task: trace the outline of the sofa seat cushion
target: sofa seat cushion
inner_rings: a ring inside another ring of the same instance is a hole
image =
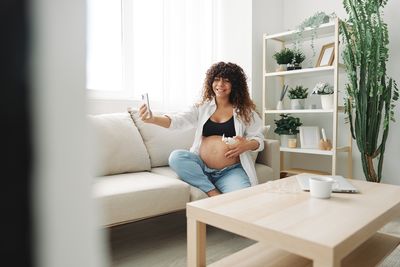
[[[156,173],[162,175],[176,179],[180,179],[176,173],[169,167],[157,167],[151,169],[152,173]],[[195,187],[190,185],[190,201],[200,200],[201,199],[206,198],[208,197],[206,193],[205,193],[201,190]]]
[[[87,115],[92,128],[94,140],[93,140],[95,160],[95,175],[99,176],[124,173],[150,170],[150,159],[142,138],[137,128],[131,118],[129,113],[113,113],[97,115]]]
[[[150,157],[151,167],[168,166],[168,159],[170,154],[173,150],[180,149],[185,149],[189,150],[194,140],[195,128],[187,129],[178,129],[174,130],[165,128],[152,124],[148,123],[144,123],[139,117],[137,111],[133,109],[128,109],[143,139]],[[153,111],[153,115],[161,115],[164,113]]]
[[[108,226],[141,219],[161,214],[183,209],[185,208],[186,204],[190,200],[189,185],[182,181],[153,173],[147,172],[139,172],[135,173],[120,174],[111,176],[97,177],[94,184],[94,195],[101,205],[103,224]]]

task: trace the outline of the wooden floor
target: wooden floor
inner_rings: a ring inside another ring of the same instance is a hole
[[[119,267],[131,267],[135,266],[144,267],[166,267],[171,266],[182,267],[186,266],[186,219],[185,212],[184,211],[114,227],[109,230],[109,242],[112,261],[112,266]],[[207,226],[207,265],[224,257],[251,245],[255,243],[253,241],[213,227]],[[378,267],[391,267],[400,266],[400,248],[398,248]],[[388,224],[382,230],[382,232],[398,235],[400,236],[400,220]]]

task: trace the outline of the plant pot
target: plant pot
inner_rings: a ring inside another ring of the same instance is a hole
[[[305,103],[305,99],[291,99],[290,103],[291,105],[291,109],[304,109]]]
[[[322,109],[333,109],[333,94],[330,94],[326,95],[321,95],[321,103]]]
[[[295,70],[295,65],[290,63],[287,64],[287,68],[288,72],[290,70]]]
[[[280,64],[276,70],[278,72],[282,71],[286,71],[287,69],[287,68],[286,64]]]
[[[287,135],[283,134],[281,135],[280,136],[281,142],[280,142],[281,147],[288,147],[288,140],[291,139],[296,139],[297,135]]]
[[[302,69],[302,67],[299,63],[295,63],[294,65],[294,69],[297,70],[298,69]]]
[[[284,109],[283,106],[283,101],[278,101],[276,108],[276,110],[280,110]]]

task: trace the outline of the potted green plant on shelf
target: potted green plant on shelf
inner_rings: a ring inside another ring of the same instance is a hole
[[[301,85],[298,85],[293,88],[290,88],[288,92],[288,97],[291,101],[291,109],[304,109],[305,104],[305,100],[308,96],[308,88],[306,88]]]
[[[320,95],[322,109],[333,109],[333,95],[334,91],[333,86],[328,83],[324,82],[320,82],[316,84],[312,92],[312,94],[315,94]]]
[[[340,28],[344,41],[344,49],[342,54],[348,77],[348,83],[346,84],[345,109],[348,119],[352,136],[356,141],[360,153],[363,170],[366,180],[374,182],[381,182],[385,147],[388,136],[390,120],[394,122],[394,113],[395,103],[399,97],[399,92],[396,82],[387,75],[386,63],[390,52],[388,48],[389,40],[387,25],[383,20],[382,13],[387,1],[366,0],[362,1],[354,0],[344,0],[343,4],[348,16],[348,21],[340,21]]]
[[[295,42],[295,49],[299,49],[304,40],[304,38],[303,34],[305,29],[307,28],[311,28],[311,41],[310,45],[313,53],[312,58],[314,58],[316,54],[315,45],[314,46],[314,41],[317,36],[317,29],[323,24],[327,23],[332,19],[336,17],[336,14],[334,13],[329,14],[329,15],[324,12],[319,11],[307,18],[300,24],[296,27],[297,33],[296,39]]]
[[[301,69],[302,67],[301,63],[306,59],[305,55],[302,51],[298,50],[294,50],[293,53],[293,57],[292,62],[287,65],[287,70],[292,70]]]
[[[279,66],[279,68],[275,71],[283,71],[287,69],[287,64],[291,63],[293,59],[294,55],[294,52],[289,48],[284,48],[279,51],[274,53],[273,56]]]
[[[299,118],[294,117],[289,115],[290,114],[280,114],[281,118],[278,120],[274,120],[276,125],[275,131],[273,132],[279,135],[280,135],[281,141],[281,146],[283,147],[287,147],[288,145],[288,140],[291,139],[296,139],[296,137],[299,132],[298,127],[302,125]]]

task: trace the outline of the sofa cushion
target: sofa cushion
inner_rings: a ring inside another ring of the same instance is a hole
[[[94,139],[94,146],[96,159],[95,162],[96,169],[95,174],[98,176],[140,171],[150,170],[150,161],[149,156],[141,136],[137,128],[130,117],[129,113],[125,112],[126,113],[115,113],[96,115],[88,115],[89,120],[92,128]]]
[[[180,179],[176,173],[169,167],[157,167],[151,169],[152,173],[156,173],[162,175],[176,179]],[[190,201],[200,200],[201,199],[206,198],[208,197],[206,193],[205,193],[201,190],[195,187],[190,185]]]
[[[179,180],[148,172],[138,172],[136,173],[131,173],[100,177],[96,178],[94,186],[94,197],[100,201],[101,209],[103,211],[102,218],[103,224],[108,226],[112,225],[141,219],[161,214],[184,209],[190,198],[189,193],[189,185]]]
[[[259,184],[264,183],[266,182],[274,179],[274,173],[272,168],[266,165],[258,163],[255,163],[255,167]]]
[[[151,164],[152,167],[164,166],[168,166],[168,159],[171,152],[176,149],[190,149],[194,140],[195,128],[183,130],[173,130],[165,128],[149,123],[145,123],[139,118],[137,110],[130,109],[129,111],[133,119],[141,134],[150,156]],[[157,115],[162,115],[163,113],[152,112]]]

